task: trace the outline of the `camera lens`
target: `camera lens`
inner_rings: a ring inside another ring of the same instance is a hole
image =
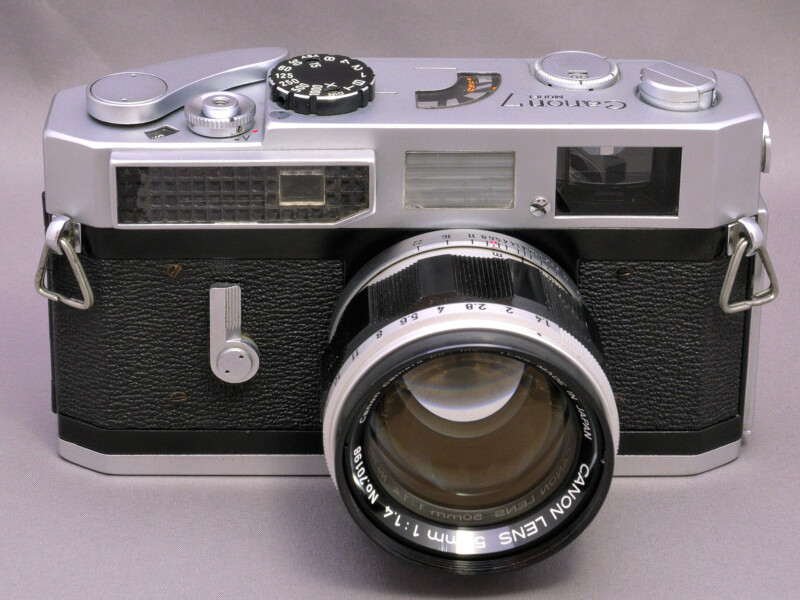
[[[600,354],[590,332],[577,287],[557,264],[534,248],[518,240],[486,232],[455,230],[431,233],[390,248],[365,266],[348,284],[335,311],[326,365],[329,387],[323,414],[324,447],[329,469],[350,512],[370,537],[392,552],[418,562],[453,571],[472,572],[513,568],[542,558],[565,546],[589,523],[601,505],[610,482],[618,436],[618,420],[613,395],[600,364]]]

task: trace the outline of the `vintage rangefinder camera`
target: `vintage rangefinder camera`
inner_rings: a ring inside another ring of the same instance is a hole
[[[538,59],[356,59],[331,53],[289,57],[283,48],[255,48],[185,59],[106,76],[55,95],[44,132],[46,238],[36,288],[50,300],[53,411],[58,415],[59,451],[69,461],[109,474],[330,474],[355,521],[386,550],[422,563],[463,573],[502,569],[533,562],[563,547],[592,521],[615,475],[685,475],[707,470],[735,459],[753,416],[760,306],[774,298],[778,287],[765,246],[766,210],[759,194],[760,176],[769,169],[770,141],[763,115],[747,83],[737,75],[679,62],[612,60],[586,52],[557,52]]]

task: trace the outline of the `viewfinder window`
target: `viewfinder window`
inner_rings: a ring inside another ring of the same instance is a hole
[[[677,216],[680,184],[681,158],[681,148],[663,147],[628,147],[600,146],[596,147],[562,147],[558,149],[556,215],[618,216]]]

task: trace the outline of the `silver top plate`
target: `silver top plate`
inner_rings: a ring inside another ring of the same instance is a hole
[[[97,227],[112,227],[116,198],[109,172],[112,154],[124,153],[128,157],[151,165],[170,155],[186,153],[186,163],[213,164],[223,151],[229,165],[233,154],[246,152],[248,164],[261,152],[273,162],[285,151],[296,158],[306,152],[332,152],[331,165],[336,151],[374,151],[375,207],[365,217],[335,224],[251,224],[253,228],[307,227],[549,229],[596,228],[714,228],[757,212],[763,147],[763,115],[745,79],[729,73],[715,71],[720,100],[706,111],[678,112],[655,108],[640,97],[637,86],[643,70],[659,60],[609,60],[619,68],[619,78],[610,86],[590,91],[556,89],[541,82],[533,75],[536,59],[363,59],[375,71],[377,96],[368,106],[347,114],[324,117],[287,112],[269,100],[265,81],[235,88],[256,102],[255,124],[248,134],[224,139],[208,139],[190,132],[182,111],[177,110],[149,124],[121,127],[99,122],[86,113],[86,86],[61,91],[54,99],[44,132],[45,174],[48,212],[70,216],[78,222]],[[538,198],[555,201],[557,148],[567,146],[590,147],[678,147],[683,148],[678,216],[567,216],[551,213],[534,219],[529,205]],[[407,152],[513,152],[515,157],[515,194],[512,208],[460,208],[408,209],[403,201],[405,158]],[[416,92],[450,89],[461,72],[500,74],[497,89],[478,100],[439,110],[424,110],[417,107]],[[153,135],[160,128],[172,128],[171,135]],[[201,64],[207,57],[184,60]]]

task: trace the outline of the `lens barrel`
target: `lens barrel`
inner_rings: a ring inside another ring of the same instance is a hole
[[[394,246],[366,265],[347,286],[335,311],[326,362],[328,386],[323,418],[324,449],[329,469],[350,513],[370,537],[389,551],[423,564],[459,572],[502,570],[538,561],[569,543],[591,520],[604,500],[612,476],[619,429],[613,394],[600,365],[602,358],[590,333],[578,290],[567,274],[547,256],[518,240],[482,230],[436,231]]]

